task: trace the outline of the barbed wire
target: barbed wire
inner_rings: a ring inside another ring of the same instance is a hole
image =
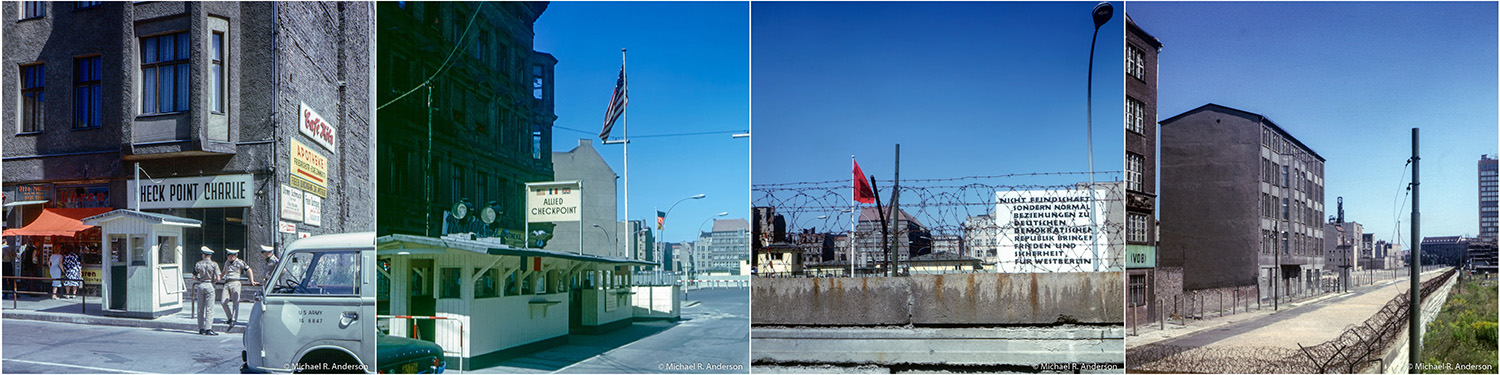
[[[912,252],[903,246],[930,246],[917,252],[953,251],[982,260],[985,266],[1021,272],[1042,272],[1061,269],[1066,272],[1095,271],[1094,261],[1100,263],[1098,270],[1123,267],[1125,186],[1118,179],[1119,172],[1099,172],[1114,181],[1097,182],[1093,200],[1088,202],[1087,182],[1060,185],[992,183],[992,179],[1039,176],[1087,176],[1088,172],[1045,172],[986,176],[901,180],[898,207],[916,222],[916,228],[900,227],[890,238],[904,238],[897,252],[903,261]],[[856,260],[860,263],[883,262],[886,255],[878,250],[881,246],[878,219],[856,217],[866,210],[875,216],[874,205],[853,203],[851,179],[826,181],[761,184],[753,186],[752,205],[772,208],[785,218],[787,231],[794,237],[804,235],[854,234],[855,257],[871,252],[872,258]],[[1008,215],[996,221],[997,198],[1001,196],[1023,197],[1044,202],[1071,200],[1075,204],[1060,210],[1062,202],[1042,209],[1067,212],[1045,220],[1026,222]],[[1098,259],[1093,258],[1090,243],[1083,236],[1092,236],[1088,211],[1094,207],[1100,236]],[[892,180],[876,180],[882,203],[889,203]],[[1045,260],[1014,256],[1027,251],[1039,251]],[[810,262],[835,260],[808,253]],[[848,242],[838,252],[848,262]],[[1078,259],[1080,242],[1089,259]],[[891,214],[887,225],[900,214]]]

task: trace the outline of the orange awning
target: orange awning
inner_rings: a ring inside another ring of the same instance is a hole
[[[31,223],[21,228],[4,230],[3,236],[52,236],[75,237],[77,233],[95,227],[81,223],[81,219],[88,217],[105,213],[114,210],[114,208],[106,207],[102,208],[47,208]]]

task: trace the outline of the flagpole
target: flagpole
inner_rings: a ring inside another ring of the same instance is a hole
[[[622,108],[622,135],[623,165],[624,215],[628,224],[630,214],[629,207],[629,185],[628,172],[629,168],[628,155],[628,76],[625,76],[626,56],[626,49],[622,47],[622,66],[621,71],[627,90],[624,108]],[[632,238],[634,238],[635,233],[632,233]]]
[[[857,201],[858,197],[858,192],[851,195],[851,225],[849,237],[849,249],[850,277],[855,277],[855,257],[857,253],[855,249],[856,247],[856,238],[855,234],[857,229],[857,221],[861,211]],[[857,167],[857,163],[853,154],[851,154],[851,170]]]

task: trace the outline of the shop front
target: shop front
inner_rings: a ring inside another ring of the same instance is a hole
[[[135,181],[127,183],[133,205],[138,204],[142,212],[158,214],[189,219],[199,222],[201,226],[186,228],[179,239],[181,246],[186,249],[197,249],[202,246],[214,249],[213,260],[221,265],[226,255],[225,249],[245,250],[252,247],[248,240],[247,210],[255,204],[254,176],[250,174],[231,174],[225,175],[153,179],[142,179],[138,190]],[[182,254],[182,264],[192,265],[203,256],[197,251],[188,251]]]
[[[63,277],[61,264],[57,265],[57,275],[53,271],[53,254],[59,255],[58,260],[69,254],[76,254],[82,266],[82,274],[85,284],[79,291],[87,295],[99,295],[98,287],[102,280],[96,277],[90,279],[91,274],[97,277],[101,262],[100,230],[96,227],[82,223],[81,219],[113,210],[105,208],[45,208],[24,227],[4,230],[3,235],[6,240],[8,256],[11,262],[7,275],[52,278]],[[16,288],[25,291],[43,292],[50,291],[51,282],[44,280],[17,280]]]

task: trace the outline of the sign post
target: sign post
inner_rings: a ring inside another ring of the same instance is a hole
[[[560,222],[577,221],[579,226],[579,253],[583,253],[583,222],[581,213],[583,200],[580,180],[526,183],[526,235],[530,235],[529,226],[530,222]]]

